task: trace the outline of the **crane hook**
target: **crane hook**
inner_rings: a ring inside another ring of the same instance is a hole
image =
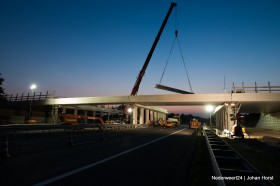
[[[178,30],[175,30],[175,36],[178,37]]]

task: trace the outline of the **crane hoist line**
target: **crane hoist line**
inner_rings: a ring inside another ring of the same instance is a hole
[[[190,80],[186,66],[186,65],[182,51],[180,43],[178,37],[178,30],[175,30],[175,35],[171,49],[169,53],[169,55],[166,62],[159,84],[156,84],[155,88],[156,88],[169,91],[178,93],[183,94],[194,94],[191,84]],[[184,65],[185,72],[188,80],[188,82],[190,89],[191,92],[186,91],[170,87],[162,85],[161,83],[167,67],[167,65],[169,62],[170,57],[174,47],[175,41],[177,41],[179,47],[182,60],[182,61]]]
[[[146,70],[151,58],[159,40],[167,22],[174,7],[177,6],[177,3],[172,2],[164,20],[155,39],[151,48],[147,56],[144,64],[138,76],[134,86],[132,90],[130,95],[132,96],[137,95],[139,88],[141,82]]]

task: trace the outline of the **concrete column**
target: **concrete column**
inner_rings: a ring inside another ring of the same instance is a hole
[[[153,120],[154,122],[154,111],[150,111],[150,120]]]
[[[96,111],[93,111],[93,115],[95,118],[96,115]]]
[[[111,113],[109,111],[107,114],[108,117],[107,118],[109,122],[110,120]]]
[[[86,110],[84,110],[84,116],[87,116],[88,115],[88,111]],[[87,119],[84,119],[84,123],[87,124]]]
[[[74,109],[74,114],[77,115],[78,114],[78,110],[76,109]]]
[[[139,124],[144,124],[144,108],[140,108],[140,119]]]
[[[166,120],[166,113],[163,113],[163,119]]]
[[[154,114],[154,121],[158,121],[158,112],[155,111]]]
[[[138,107],[134,106],[133,111],[132,115],[133,113],[133,120],[132,124],[139,124],[137,123],[138,111]]]
[[[146,111],[145,120],[145,124],[147,124],[149,119],[150,119],[150,110],[146,109],[148,110],[144,110]]]
[[[62,113],[65,114],[66,112],[66,108],[64,106],[62,109]]]

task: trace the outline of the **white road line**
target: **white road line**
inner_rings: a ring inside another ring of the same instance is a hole
[[[82,167],[66,173],[49,179],[38,183],[33,185],[34,186],[43,186],[49,184],[53,182],[58,181],[72,175],[83,171],[105,162],[121,156],[138,149],[153,143],[163,139],[169,136],[173,135],[182,131],[186,129],[181,129],[181,130],[174,132],[170,134],[164,136],[151,141],[135,147],[117,154],[104,159],[93,163]]]

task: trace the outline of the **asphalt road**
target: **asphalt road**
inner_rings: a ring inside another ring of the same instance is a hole
[[[105,140],[101,140],[101,134],[95,132],[88,134],[81,135],[75,134],[72,137],[74,146],[67,145],[70,140],[69,135],[38,139],[21,140],[9,142],[9,152],[11,156],[9,159],[1,158],[0,181],[0,185],[124,185],[173,185],[189,185],[190,166],[192,159],[193,130],[181,127],[175,128],[149,128],[120,131],[112,131],[105,133]]]

